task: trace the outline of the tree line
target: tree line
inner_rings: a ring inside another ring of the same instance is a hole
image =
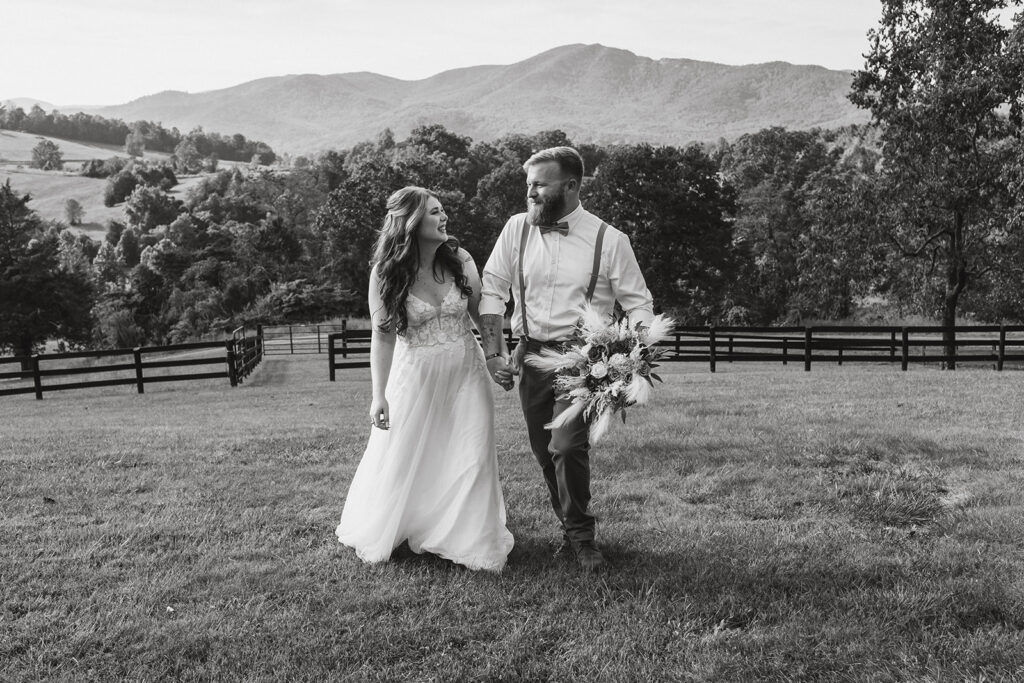
[[[867,65],[855,75],[851,98],[872,111],[873,124],[836,130],[792,131],[776,127],[713,144],[678,146],[576,144],[560,130],[508,135],[481,143],[437,125],[421,125],[400,141],[388,130],[353,147],[295,160],[291,166],[234,168],[211,173],[182,200],[167,193],[168,177],[133,161],[133,185],[124,197],[125,221],[111,223],[101,245],[39,220],[9,184],[0,193],[0,344],[24,354],[48,336],[99,347],[174,342],[248,323],[313,322],[333,317],[365,315],[369,257],[389,194],[403,185],[418,184],[436,191],[449,216],[449,229],[482,267],[505,220],[526,207],[524,161],[538,149],[559,145],[577,146],[585,159],[584,206],[628,234],[658,307],[685,324],[774,324],[865,317],[865,301],[886,302],[878,316],[918,315],[940,320],[1017,321],[1024,319],[1024,180],[1021,103],[1020,35],[991,21],[996,0],[961,3],[884,1],[891,30],[874,31]],[[904,13],[908,4],[926,6],[930,12]]]
[[[20,106],[9,110],[0,104],[0,129],[4,129],[85,142],[112,145],[125,145],[127,153],[138,157],[145,150],[169,153],[184,152],[183,144],[190,146],[188,153],[204,158],[215,157],[222,160],[249,162],[255,159],[262,164],[272,164],[277,154],[264,142],[247,139],[243,134],[224,135],[214,132],[206,132],[200,127],[184,134],[174,127],[168,130],[158,123],[138,121],[128,124],[118,119],[109,119],[96,115],[79,112],[68,115],[55,110],[48,113],[38,105],[34,105],[27,114]]]

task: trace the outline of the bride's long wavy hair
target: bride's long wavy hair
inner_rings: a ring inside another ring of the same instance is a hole
[[[387,202],[387,214],[379,232],[370,266],[378,272],[380,293],[386,313],[378,328],[384,331],[392,330],[403,334],[409,325],[405,306],[409,290],[415,279],[419,261],[419,250],[416,231],[426,212],[428,200],[436,195],[421,187],[409,186],[392,193]],[[458,240],[451,238],[437,249],[432,267],[434,279],[442,283],[444,272],[451,274],[463,297],[469,297],[472,293],[458,256]]]

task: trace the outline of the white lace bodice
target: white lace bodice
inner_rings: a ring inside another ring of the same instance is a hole
[[[406,305],[408,324],[407,330],[397,338],[411,347],[434,346],[462,340],[473,333],[467,307],[467,300],[461,296],[461,291],[453,284],[439,306],[435,307],[410,293],[407,298]]]

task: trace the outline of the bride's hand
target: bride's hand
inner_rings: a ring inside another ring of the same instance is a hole
[[[373,426],[383,430],[389,429],[390,423],[389,405],[386,399],[373,399],[371,402],[370,412],[371,422]]]

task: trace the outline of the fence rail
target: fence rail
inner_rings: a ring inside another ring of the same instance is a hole
[[[954,353],[947,356],[942,326],[836,326],[797,327],[677,327],[671,339],[658,345],[665,351],[661,360],[675,362],[707,363],[711,372],[715,372],[719,363],[751,362],[802,363],[806,372],[816,363],[898,363],[904,372],[913,364],[986,363],[1001,371],[1008,362],[1024,362],[1024,325],[959,326],[955,328]],[[344,330],[328,335],[327,349],[330,381],[336,381],[336,369],[369,367],[370,330]],[[503,332],[511,349],[517,342],[507,327]]]
[[[347,320],[339,324],[281,325],[272,326],[268,325],[261,327],[265,346],[265,352],[268,355],[327,353],[328,336],[335,333],[343,333],[347,331]]]
[[[0,396],[35,394],[36,399],[41,400],[46,392],[129,385],[135,385],[139,394],[145,393],[145,384],[178,381],[227,378],[233,388],[243,381],[263,358],[263,341],[259,331],[254,335],[246,335],[244,328],[239,328],[224,342],[200,342],[160,346],[20,356],[0,358],[0,370],[17,363],[21,368],[14,371],[0,371]],[[131,356],[131,362],[121,361],[103,364],[48,367],[43,365],[58,362],[122,357]],[[43,380],[61,377],[73,377],[83,375],[101,375],[105,379],[52,383]],[[178,354],[203,353],[214,349],[224,351],[223,355],[208,356],[197,358],[185,358]],[[152,370],[162,370],[207,367],[205,371],[152,374]],[[2,380],[15,381],[31,381],[32,385],[5,388]],[[168,357],[153,358],[153,354],[176,354]],[[108,376],[116,373],[131,373],[131,376]]]

